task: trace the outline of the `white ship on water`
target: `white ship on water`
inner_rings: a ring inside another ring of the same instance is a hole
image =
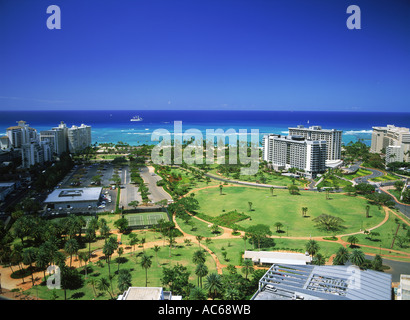
[[[129,120],[131,121],[143,121],[143,117],[142,119],[139,115],[135,116],[134,117]]]

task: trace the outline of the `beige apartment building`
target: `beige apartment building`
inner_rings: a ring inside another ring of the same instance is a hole
[[[388,125],[385,127],[373,127],[372,137],[371,144],[370,152],[376,153],[380,153],[384,149],[386,153],[386,163],[394,161],[409,161],[410,157],[410,129],[403,127],[397,127],[393,125]]]

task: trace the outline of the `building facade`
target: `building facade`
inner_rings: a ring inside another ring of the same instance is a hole
[[[90,146],[91,146],[91,126],[85,125],[86,124],[81,124],[81,126],[73,126],[67,130],[68,148],[69,152],[71,153],[75,153],[81,151]]]
[[[320,126],[312,126],[306,129],[303,125],[299,125],[295,128],[289,127],[289,135],[292,136],[296,135],[298,136],[302,136],[308,140],[313,140],[320,141],[325,140],[327,144],[327,156],[326,160],[340,160],[341,158],[342,137],[343,131],[334,129],[324,129]]]
[[[403,157],[402,161],[410,161],[410,129],[403,127],[397,127],[393,125],[388,125],[385,127],[373,127],[373,128],[370,152],[377,153],[381,153],[383,149],[386,150],[386,159],[386,163],[392,162],[392,159],[393,158],[389,158],[391,154],[396,154],[397,158],[393,160],[396,161],[400,161],[399,158]],[[389,147],[397,147],[395,148],[391,148],[388,152]],[[387,152],[391,153],[387,156]]]
[[[310,176],[315,176],[326,171],[327,144],[325,140],[308,140],[301,136],[291,136],[267,135],[263,137],[263,160],[268,162],[276,170],[286,170],[292,168],[303,171]]]
[[[21,120],[21,121],[16,122],[19,124],[16,126],[12,126],[8,128],[7,127],[6,133],[9,139],[10,143],[10,147],[15,148],[21,148],[23,144],[31,142],[31,140],[36,139],[37,139],[37,130],[33,128],[29,127],[29,126],[26,122]]]

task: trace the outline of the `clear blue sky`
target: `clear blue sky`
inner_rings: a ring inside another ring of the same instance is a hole
[[[388,111],[410,111],[410,0],[349,0],[158,0],[123,0],[119,1],[91,0],[0,0],[0,110],[75,109],[221,109]],[[361,7],[362,30],[347,30],[347,7],[353,3]],[[47,6],[57,4],[61,10],[61,30],[47,30]]]

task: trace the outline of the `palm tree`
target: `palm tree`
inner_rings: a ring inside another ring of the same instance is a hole
[[[336,255],[333,261],[333,265],[344,265],[349,259],[349,255],[348,250],[344,247],[340,247],[336,253]]]
[[[348,237],[347,241],[350,242],[350,246],[351,248],[355,246],[355,245],[358,241],[358,238],[356,236],[352,235]]]
[[[97,289],[103,292],[108,292],[110,295],[111,299],[113,299],[113,296],[111,292],[110,291],[110,283],[108,279],[104,277],[102,278],[100,278],[98,283],[97,285]]]
[[[252,207],[253,203],[252,202],[248,202],[249,210],[250,211],[252,211]]]
[[[240,237],[244,240],[244,251],[246,251],[246,242],[248,238],[248,236],[246,233]]]
[[[273,225],[277,228],[276,232],[279,233],[281,228],[283,227],[283,224],[281,222],[277,222]]]
[[[66,253],[70,255],[70,268],[72,264],[72,256],[77,253],[79,249],[79,245],[76,239],[73,238],[66,241],[64,248],[66,252]]]
[[[108,241],[106,242],[103,247],[103,253],[106,257],[107,263],[108,263],[109,275],[111,275],[110,270],[110,263],[111,257],[115,250],[116,250],[116,246],[118,246],[115,239],[114,238],[110,238],[111,239]],[[112,239],[114,239],[115,240],[111,240]],[[114,242],[115,241],[115,244]]]
[[[270,191],[272,196],[273,196],[274,188],[275,187],[270,187]]]
[[[95,230],[89,226],[87,229],[85,234],[85,238],[89,245],[89,257],[91,257],[91,242],[95,240],[96,236]]]
[[[316,240],[310,240],[306,243],[305,247],[306,251],[313,257],[319,250],[320,248]]]
[[[206,276],[208,273],[208,269],[205,264],[201,263],[199,264],[198,264],[196,268],[195,273],[198,277],[198,286],[199,284],[201,289],[202,287],[202,278]]]
[[[248,259],[245,259],[243,262],[242,267],[243,265],[242,271],[245,275],[245,279],[247,280],[248,274],[252,274],[254,271],[254,266],[252,260]]]
[[[145,269],[146,277],[146,288],[147,286],[147,272],[150,267],[151,267],[152,263],[151,258],[144,254],[142,257],[141,261],[140,263],[141,267]]]
[[[98,280],[95,278],[90,278],[86,283],[92,286],[95,298],[97,296],[96,292],[95,288],[96,290],[96,286],[98,286]]]
[[[119,273],[119,271],[121,260],[121,256],[124,252],[124,248],[123,247],[119,247],[117,250],[118,258],[116,259],[118,266],[117,272]]]
[[[224,299],[229,300],[238,300],[240,297],[240,292],[235,288],[231,288],[231,287],[226,289],[224,295]]]
[[[34,274],[33,267],[34,262],[35,264],[36,258],[36,250],[33,248],[27,248],[23,250],[22,255],[22,261],[25,265],[29,265],[31,273],[32,283],[33,287],[34,285],[34,279],[33,272]]]
[[[210,273],[212,274],[207,275],[204,286],[208,291],[209,296],[211,296],[213,301],[215,299],[218,294],[218,293],[222,292],[223,288],[221,276],[219,274],[215,273]]]
[[[79,255],[79,260],[84,262],[84,269],[85,275],[85,279],[87,279],[87,264],[89,259],[89,255],[85,252],[80,252]]]
[[[308,209],[308,207],[302,207],[302,216],[305,217],[307,213]]]
[[[200,242],[202,241],[203,237],[204,236],[198,235],[196,237],[197,242],[198,240],[199,248],[200,246]]]
[[[130,271],[126,269],[123,269],[119,271],[118,275],[118,289],[122,292],[126,291],[128,288],[132,286],[132,279]]]
[[[315,257],[314,258],[312,263],[319,266],[324,265],[326,260],[325,261],[325,257],[320,253],[317,253]]]
[[[222,195],[223,189],[223,185],[221,184],[219,185],[220,195]]]
[[[196,287],[190,291],[189,299],[192,300],[206,300],[206,293],[202,288]]]
[[[365,260],[365,254],[359,249],[353,249],[349,259],[350,261],[351,262],[357,266],[360,267],[362,266]]]
[[[369,218],[369,213],[370,207],[368,204],[366,207],[366,218]]]
[[[195,264],[201,264],[205,263],[206,258],[203,250],[196,250],[193,255],[192,262]]]
[[[155,253],[157,263],[158,267],[159,265],[157,254],[158,252],[161,248],[160,246],[156,245],[153,247],[153,249]]]

